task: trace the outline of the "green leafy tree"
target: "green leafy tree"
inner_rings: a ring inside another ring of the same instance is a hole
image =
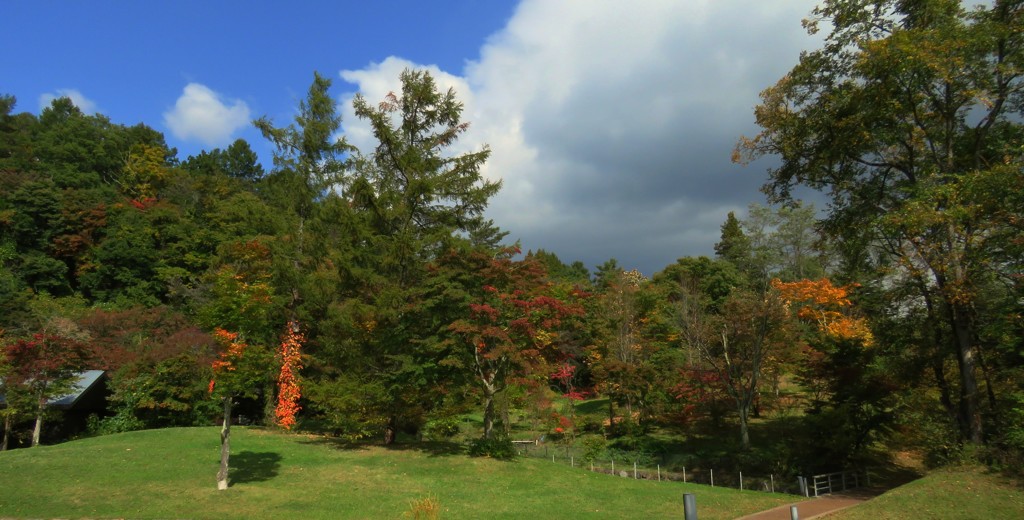
[[[216,148],[210,151],[202,151],[198,155],[187,158],[180,166],[184,169],[192,172],[210,175],[222,175],[232,178],[252,182],[257,181],[265,175],[264,169],[258,161],[258,157],[246,140],[238,139],[227,148],[223,150]]]
[[[782,162],[771,170],[766,190],[772,201],[789,201],[797,185],[826,191],[832,199],[825,230],[845,244],[839,248],[851,255],[874,259],[934,307],[927,314],[945,355],[956,360],[959,390],[958,419],[963,439],[976,445],[985,442],[983,395],[979,382],[979,358],[985,350],[984,326],[991,319],[978,304],[987,280],[1000,276],[1005,265],[984,261],[998,252],[987,247],[993,212],[972,212],[956,192],[996,173],[1020,171],[1023,129],[1020,108],[1024,99],[1024,39],[1019,35],[1024,8],[1019,2],[998,0],[970,11],[954,0],[896,1],[829,1],[816,8],[806,25],[812,33],[827,24],[830,30],[821,49],[803,54],[796,66],[775,85],[765,90],[755,114],[762,131],[754,137],[740,140],[738,158],[777,155]],[[985,201],[997,212],[1006,210],[1003,197]],[[908,295],[906,306],[918,307]]]
[[[428,266],[464,238],[492,243],[503,235],[481,216],[489,199],[500,189],[500,183],[485,180],[479,171],[489,155],[488,149],[462,154],[450,154],[450,148],[469,125],[461,120],[463,106],[453,90],[440,91],[428,72],[407,70],[401,73],[402,93],[391,93],[376,107],[358,95],[353,102],[356,115],[368,122],[378,143],[375,151],[357,162],[358,177],[350,190],[361,226],[362,245],[352,256],[355,296],[348,305],[370,313],[363,322],[374,323],[374,333],[364,348],[366,362],[382,375],[388,406],[385,442],[392,442],[401,422],[422,423],[422,411],[435,400],[422,390],[433,385],[420,367],[435,362],[419,356],[431,350],[438,340],[439,323],[426,309]]]
[[[719,242],[715,244],[715,248],[716,257],[730,262],[738,266],[742,266],[749,260],[751,253],[751,247],[750,240],[743,231],[740,221],[736,217],[734,212],[729,212],[726,220],[721,227],[721,237]]]
[[[659,380],[654,374],[652,360],[659,346],[650,335],[649,327],[658,310],[656,295],[650,291],[649,280],[636,270],[614,272],[609,270],[615,264],[607,263],[599,268],[599,287],[589,305],[590,323],[595,326],[593,346],[589,349],[588,360],[598,389],[609,398],[609,420],[613,425],[616,419],[612,403],[621,404],[625,409],[625,420],[630,421],[646,417],[649,407],[649,398],[653,390],[652,385]]]
[[[344,190],[347,184],[348,156],[354,149],[342,138],[338,137],[341,121],[329,92],[331,81],[315,72],[313,81],[304,100],[300,102],[299,111],[294,123],[286,127],[274,127],[272,121],[265,117],[255,120],[254,124],[275,147],[274,158],[274,170],[266,180],[264,190],[277,202],[284,205],[298,220],[295,235],[297,257],[306,255],[305,230],[306,223],[315,217],[319,201]]]

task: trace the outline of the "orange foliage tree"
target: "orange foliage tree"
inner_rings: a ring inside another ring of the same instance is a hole
[[[836,339],[853,340],[858,341],[865,346],[872,346],[873,337],[865,319],[850,316],[849,310],[852,304],[849,298],[850,291],[856,285],[834,286],[829,279],[824,278],[817,280],[801,280],[793,282],[782,282],[775,278],[771,283],[792,310],[793,305],[800,305],[795,314],[800,319],[815,324],[819,332]]]
[[[252,372],[245,367],[246,363],[245,353],[248,345],[239,339],[239,334],[218,328],[214,332],[214,337],[223,349],[219,357],[211,365],[213,376],[209,384],[209,394],[220,398],[223,408],[223,420],[221,434],[221,460],[217,478],[218,490],[225,490],[228,486],[228,478],[230,447],[230,430],[232,409],[235,397],[252,391]]]

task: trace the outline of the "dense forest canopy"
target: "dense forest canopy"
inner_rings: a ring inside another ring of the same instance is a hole
[[[275,149],[272,165],[263,165],[245,140],[182,159],[147,125],[125,126],[78,110],[68,98],[57,99],[38,115],[17,111],[14,97],[0,96],[0,375],[5,437],[24,438],[24,425],[34,419],[37,443],[47,399],[66,391],[68,374],[86,367],[110,373],[110,414],[93,421],[92,432],[211,423],[220,414],[343,437],[393,443],[402,435],[443,437],[462,414],[482,411],[484,440],[502,439],[517,409],[541,430],[572,437],[598,434],[640,450],[654,429],[730,436],[739,454],[758,448],[750,423],[782,417],[789,449],[755,454],[783,471],[812,470],[834,461],[862,461],[881,446],[910,447],[941,463],[970,453],[997,464],[1020,459],[1024,446],[1024,345],[1021,217],[1024,151],[1024,6],[1009,0],[967,11],[958,1],[825,1],[807,26],[829,30],[822,49],[802,55],[792,71],[763,93],[756,114],[761,133],[739,141],[737,159],[777,156],[765,188],[773,207],[752,204],[744,219],[729,213],[712,257],[684,257],[649,277],[611,259],[590,272],[581,262],[564,263],[553,251],[521,251],[483,211],[502,185],[480,175],[490,150],[455,153],[453,146],[467,127],[456,91],[441,91],[428,72],[406,70],[399,90],[380,100],[354,99],[355,115],[370,124],[377,146],[358,150],[344,139],[329,80],[318,74],[286,127],[264,117],[253,122]],[[607,398],[608,418],[604,425],[577,421],[574,404],[591,397]],[[799,185],[822,191],[830,198],[824,215],[791,195]]]

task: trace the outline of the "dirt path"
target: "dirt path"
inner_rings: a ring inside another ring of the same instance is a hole
[[[736,520],[791,520],[790,506],[797,505],[799,520],[809,520],[842,509],[855,506],[882,493],[885,489],[877,488],[857,488],[838,493],[800,502],[796,502],[758,513],[742,517]]]
[[[742,517],[737,520],[791,520],[791,505],[797,506],[799,520],[809,520],[831,512],[857,505],[865,501],[869,497],[849,496],[827,496],[819,498],[782,506],[769,510]]]

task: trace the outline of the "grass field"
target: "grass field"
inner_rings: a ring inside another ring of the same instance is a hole
[[[900,520],[904,519],[961,520],[978,520],[1019,519],[1024,518],[1024,488],[999,475],[990,473],[982,468],[953,468],[936,471],[922,478],[890,491],[858,506],[827,516],[831,520]]]
[[[343,446],[322,438],[282,434],[266,430],[238,428],[233,430],[231,488],[219,493],[215,488],[215,475],[219,458],[218,428],[187,428],[146,431],[85,439],[58,445],[0,453],[0,517],[29,518],[402,518],[413,501],[431,497],[440,502],[441,518],[681,518],[683,493],[695,493],[701,519],[731,519],[792,501],[792,496],[665,482],[635,481],[533,459],[508,462],[466,457],[455,444],[408,444],[395,448]]]

